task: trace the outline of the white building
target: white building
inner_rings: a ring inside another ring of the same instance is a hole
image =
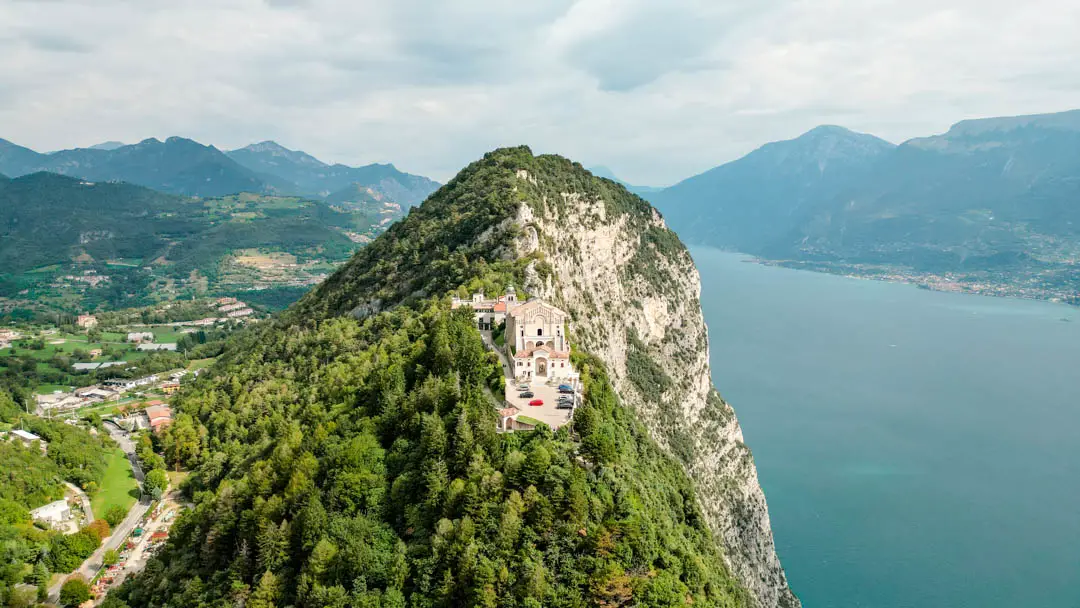
[[[40,437],[33,433],[23,430],[12,430],[11,434],[13,438],[21,442],[27,447],[31,446],[36,442],[41,442],[41,446],[47,443]]]
[[[569,379],[577,377],[569,360],[570,347],[566,334],[567,313],[538,299],[531,299],[526,303],[513,306],[507,314],[506,337],[507,343],[513,345],[514,377],[521,379]]]
[[[139,343],[136,350],[143,351],[177,351],[177,343]]]
[[[64,500],[59,500],[30,511],[30,514],[33,520],[53,526],[67,522],[73,517],[68,503]]]
[[[485,331],[493,330],[504,321],[509,310],[517,305],[517,296],[514,288],[510,285],[505,294],[494,299],[486,299],[482,292],[473,293],[470,299],[453,298],[451,306],[453,309],[468,307],[473,310],[478,329]]]
[[[127,341],[133,343],[154,342],[154,334],[151,332],[131,332],[127,334]]]

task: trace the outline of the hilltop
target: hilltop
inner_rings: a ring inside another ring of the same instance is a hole
[[[177,428],[194,430],[182,439],[166,430],[165,442],[180,441],[170,464],[193,469],[188,488],[197,505],[176,525],[168,546],[115,596],[113,606],[156,607],[245,602],[247,606],[578,606],[597,605],[798,606],[775,556],[764,499],[733,411],[711,386],[696,272],[686,250],[644,200],[558,156],[535,156],[526,148],[496,150],[470,165],[289,310],[233,340],[220,361],[177,397]],[[567,312],[574,367],[580,371],[585,396],[568,429],[496,433],[504,377],[496,356],[486,352],[471,311],[451,311],[450,298],[481,290],[496,294],[509,285],[524,297],[540,297]]]

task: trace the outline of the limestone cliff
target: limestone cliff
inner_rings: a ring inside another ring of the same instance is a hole
[[[658,443],[682,463],[697,485],[699,501],[731,571],[763,608],[799,606],[776,556],[765,498],[759,485],[753,460],[733,411],[712,386],[708,358],[708,337],[699,303],[699,276],[685,247],[646,201],[558,156],[535,156],[526,147],[494,151],[471,165],[374,242],[299,304],[296,315],[315,318],[348,313],[360,319],[390,308],[472,287],[493,290],[506,286],[489,281],[492,273],[552,302],[572,315],[571,337],[577,347],[601,358],[613,377],[619,395],[636,413]]]
[[[763,606],[798,606],[776,554],[766,504],[753,461],[732,407],[719,396],[710,379],[707,332],[699,302],[700,281],[698,272],[686,250],[653,209],[643,223],[632,214],[621,213],[603,198],[565,189],[554,195],[541,176],[518,170],[519,189],[526,194],[513,221],[521,230],[515,245],[517,257],[534,257],[527,271],[526,289],[569,311],[573,318],[572,337],[583,349],[603,358],[613,375],[621,398],[637,410],[655,439],[683,461],[699,489],[699,498],[715,535],[721,539],[729,567]]]

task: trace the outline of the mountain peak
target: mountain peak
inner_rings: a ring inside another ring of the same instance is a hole
[[[117,149],[126,145],[122,142],[112,140],[100,143],[89,146],[87,149],[110,151]]]
[[[1007,131],[1020,128],[1029,127],[1066,131],[1080,131],[1080,109],[1076,109],[1065,112],[989,118],[969,119],[954,123],[945,136],[975,136],[990,132]]]
[[[273,140],[265,140],[226,153],[245,165],[245,161],[250,162],[276,164],[283,159],[291,163],[311,167],[324,167],[328,165],[313,156],[302,151],[289,149]],[[260,166],[260,170],[265,169]]]

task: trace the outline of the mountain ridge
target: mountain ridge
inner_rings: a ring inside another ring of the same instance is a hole
[[[650,196],[680,234],[692,242],[733,249],[796,266],[845,273],[897,277],[930,286],[938,285],[993,294],[1068,300],[1080,286],[1080,207],[1074,203],[1080,196],[1080,109],[1061,113],[960,121],[943,134],[909,140],[895,146],[846,135],[838,148],[821,135],[840,133],[828,127],[815,129],[791,141],[770,143],[747,155]]]
[[[362,605],[576,606],[601,605],[797,606],[776,559],[763,495],[732,410],[716,393],[709,381],[706,332],[694,291],[698,285],[690,256],[646,201],[558,156],[537,156],[525,147],[496,150],[470,165],[291,308],[227,348],[225,357],[178,397],[176,422],[168,434],[206,438],[177,458],[195,469],[189,482],[199,497],[192,514],[178,522],[165,550],[117,595],[132,608],[166,607],[237,600],[236,594],[301,606]],[[493,293],[511,285],[525,296],[537,295],[570,312],[574,367],[582,372],[584,403],[574,414],[574,431],[495,434],[499,401],[489,397],[505,383],[497,358],[484,352],[471,311],[450,312],[450,296],[481,290]],[[645,372],[664,386],[649,384]]]
[[[247,192],[276,195],[297,195],[320,198],[355,184],[372,188],[405,207],[415,205],[439,185],[427,178],[398,171],[392,164],[376,164],[360,167],[327,164],[301,151],[295,151],[268,140],[227,152],[183,137],[171,136],[164,141],[151,137],[134,144],[62,150],[45,154],[0,139],[0,172],[15,177],[40,171],[49,171],[95,181],[125,181],[168,193],[194,196],[215,197]]]

